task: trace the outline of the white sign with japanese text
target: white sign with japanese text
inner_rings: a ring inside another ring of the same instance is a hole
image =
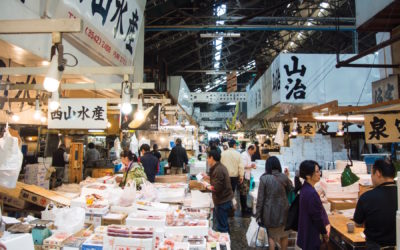
[[[140,7],[145,5],[145,0],[64,0],[59,2],[55,11],[54,17],[59,18],[79,18],[83,19],[83,30],[81,33],[66,35],[66,38],[70,38],[85,48],[94,52],[106,59],[114,65],[133,65],[133,60],[140,26],[143,20],[144,9]]]
[[[48,128],[51,129],[106,129],[107,125],[107,99],[86,99],[64,98],[60,98],[60,107],[55,111],[48,111]]]

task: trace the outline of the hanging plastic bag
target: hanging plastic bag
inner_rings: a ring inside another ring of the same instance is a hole
[[[119,205],[125,207],[131,206],[135,201],[136,199],[136,182],[134,181],[129,181],[125,186],[122,194],[119,201]]]
[[[9,188],[15,188],[16,184],[22,164],[23,156],[18,144],[18,138],[12,136],[9,131],[9,130],[7,125],[4,135],[0,140],[0,185]]]
[[[58,230],[69,233],[73,234],[77,232],[83,228],[84,227],[85,217],[85,211],[83,208],[79,207],[74,207],[72,208],[63,208],[58,210],[56,214],[55,223],[56,227],[57,225]]]
[[[51,203],[47,205],[44,211],[41,212],[41,219],[44,220],[48,220],[55,221],[57,212],[60,210],[54,203]]]
[[[156,200],[157,196],[157,191],[152,183],[148,182],[147,180],[143,180],[143,184],[141,186],[141,191],[140,191],[143,196],[143,199],[148,201],[152,201]]]

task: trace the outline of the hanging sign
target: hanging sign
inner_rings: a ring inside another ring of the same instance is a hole
[[[400,114],[389,114],[385,115],[381,114],[376,114],[372,115],[365,115],[364,125],[365,127],[365,137],[367,143],[383,143],[400,142]]]
[[[304,122],[298,122],[297,125],[297,129],[298,135],[296,136],[315,136],[316,132],[316,123],[312,122],[308,123]],[[290,131],[293,131],[293,123],[291,123],[290,126]]]
[[[156,105],[145,108],[144,109],[143,114],[144,112],[144,118],[140,120],[136,119],[135,118],[134,114],[135,114],[136,105],[134,105],[133,110],[130,114],[125,115],[121,115],[121,129],[124,130],[148,130],[157,131],[159,127],[159,115],[160,105]]]
[[[378,103],[399,99],[399,95],[400,91],[399,86],[399,76],[397,75],[393,75],[378,81],[372,82],[372,99],[373,103]]]
[[[231,72],[233,73],[227,74],[227,93],[236,92],[237,90],[237,76],[236,71]]]
[[[53,111],[48,110],[48,128],[51,129],[106,129],[107,125],[107,99],[86,99],[64,98],[60,98],[60,106],[57,110]]]
[[[143,16],[144,10],[141,8],[143,0],[104,0],[99,1],[77,0],[65,0],[59,1],[53,17],[57,18],[69,18],[73,19],[80,18],[83,20],[83,29],[81,33],[73,34],[66,34],[64,38],[73,40],[72,42],[79,45],[80,49],[86,51],[91,52],[106,59],[116,65],[124,65],[131,66],[133,62],[138,36],[140,26],[143,21]]]

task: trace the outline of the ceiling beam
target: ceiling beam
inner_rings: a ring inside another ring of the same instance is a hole
[[[88,67],[78,66],[76,67],[66,67],[62,74],[73,75],[98,74],[99,75],[117,75],[134,74],[134,66],[100,66]],[[44,67],[0,67],[0,75],[46,75],[49,69],[49,65]]]

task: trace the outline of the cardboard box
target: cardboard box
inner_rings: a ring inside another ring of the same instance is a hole
[[[71,200],[52,191],[47,190],[43,188],[31,185],[27,185],[29,186],[24,186],[20,193],[20,194],[19,198],[29,202],[33,203],[42,207],[45,207],[52,202],[58,206],[69,206],[71,201]]]
[[[188,178],[187,174],[181,174],[179,175],[170,175],[156,176],[155,178],[155,182],[164,183],[187,183]]]
[[[0,187],[0,200],[3,201],[3,204],[13,207],[21,209],[27,208],[26,207],[30,204],[24,200],[20,199],[20,193],[24,186],[28,186],[28,185],[21,182],[17,182],[16,187],[17,188],[11,189],[5,188],[1,186]]]
[[[192,190],[197,190],[204,191],[206,190],[204,186],[201,182],[199,182],[196,180],[190,180],[189,183],[189,189]]]
[[[114,169],[112,168],[93,168],[92,174],[92,178],[100,178],[106,176],[110,176],[114,175]]]
[[[102,217],[102,222],[100,223],[104,226],[115,224],[116,225],[124,225],[126,221],[127,215],[128,214],[118,213],[108,213]]]
[[[360,188],[359,193],[359,197],[361,197],[361,195],[368,191],[372,190],[373,188],[373,186],[369,186],[359,185]]]
[[[331,204],[331,211],[338,210],[342,210],[351,209],[355,208],[357,204],[357,200],[355,199],[328,199],[328,200]]]

